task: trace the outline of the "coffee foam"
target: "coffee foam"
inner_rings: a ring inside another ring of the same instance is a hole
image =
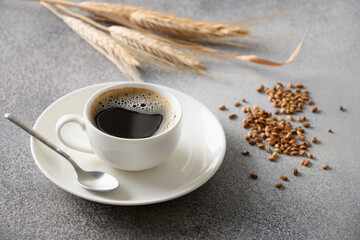
[[[90,108],[90,113],[89,113],[92,124],[96,126],[94,119],[97,114],[102,111],[110,108],[117,107],[136,112],[146,114],[161,114],[163,118],[162,122],[158,130],[154,135],[160,134],[165,131],[172,126],[176,118],[176,114],[169,100],[164,96],[154,91],[148,89],[128,87],[123,88],[110,90],[98,96],[93,102]]]

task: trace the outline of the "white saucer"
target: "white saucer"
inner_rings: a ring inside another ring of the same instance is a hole
[[[96,202],[115,205],[140,205],[157,203],[173,199],[184,195],[198,188],[213,176],[221,164],[225,154],[226,144],[223,128],[215,116],[203,105],[196,100],[181,92],[168,88],[179,100],[183,107],[183,131],[178,147],[169,159],[161,165],[149,170],[137,172],[122,171],[109,166],[95,155],[78,152],[63,145],[57,138],[55,134],[55,122],[63,115],[71,113],[81,115],[86,101],[95,92],[114,83],[104,83],[77,90],[61,98],[48,107],[37,120],[34,128],[74,158],[79,165],[86,170],[96,170],[108,172],[116,177],[120,183],[118,188],[109,192],[92,192],[81,187],[77,182],[75,172],[67,161],[38,141],[31,138],[31,150],[36,163],[45,176],[58,186],[66,191],[82,198]],[[81,141],[88,145],[86,136],[77,125],[69,125],[63,128],[63,134],[69,136],[75,141]]]

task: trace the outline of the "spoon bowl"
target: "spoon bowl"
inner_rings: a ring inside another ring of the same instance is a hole
[[[94,191],[109,191],[117,188],[119,184],[116,178],[109,174],[104,172],[98,171],[84,171],[82,172],[78,172],[78,181],[81,186],[87,189]]]
[[[8,113],[4,115],[6,118],[24,130],[47,146],[59,154],[67,160],[74,168],[77,174],[78,178],[78,183],[83,187],[89,190],[94,191],[110,191],[116,189],[119,185],[118,180],[113,176],[107,173],[99,171],[86,171],[81,168],[71,157],[36,131],[23,122],[19,119],[13,115]]]

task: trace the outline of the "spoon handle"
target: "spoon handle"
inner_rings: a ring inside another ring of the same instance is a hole
[[[8,113],[4,115],[5,117],[6,118],[27,132],[34,137],[53,150],[65,158],[73,165],[75,169],[79,169],[79,167],[71,158],[71,157],[55,145],[48,140],[43,136],[32,128],[23,122],[15,116],[12,114]]]

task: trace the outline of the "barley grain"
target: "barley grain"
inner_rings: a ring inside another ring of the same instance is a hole
[[[287,179],[289,178],[283,175],[279,175],[281,176],[279,177],[285,181],[289,180]]]
[[[228,117],[228,119],[234,119],[238,116],[235,114],[229,114]]]
[[[267,146],[266,145],[265,149],[269,154],[271,151],[269,147]]]
[[[258,146],[257,144],[258,148],[262,149],[266,146],[263,144],[258,144]]]
[[[277,160],[275,159],[277,158],[272,156],[267,158],[269,159],[267,160],[273,161]]]
[[[328,169],[329,165],[327,163],[326,165],[322,165],[322,169],[325,169],[323,170]]]
[[[225,105],[222,105],[218,106],[218,109],[221,110],[225,110],[226,108],[226,106]]]
[[[311,112],[315,113],[316,111],[317,113],[318,109],[317,107],[313,107],[311,110]]]
[[[249,174],[252,179],[257,179],[258,178],[257,174],[253,173],[251,173]]]

